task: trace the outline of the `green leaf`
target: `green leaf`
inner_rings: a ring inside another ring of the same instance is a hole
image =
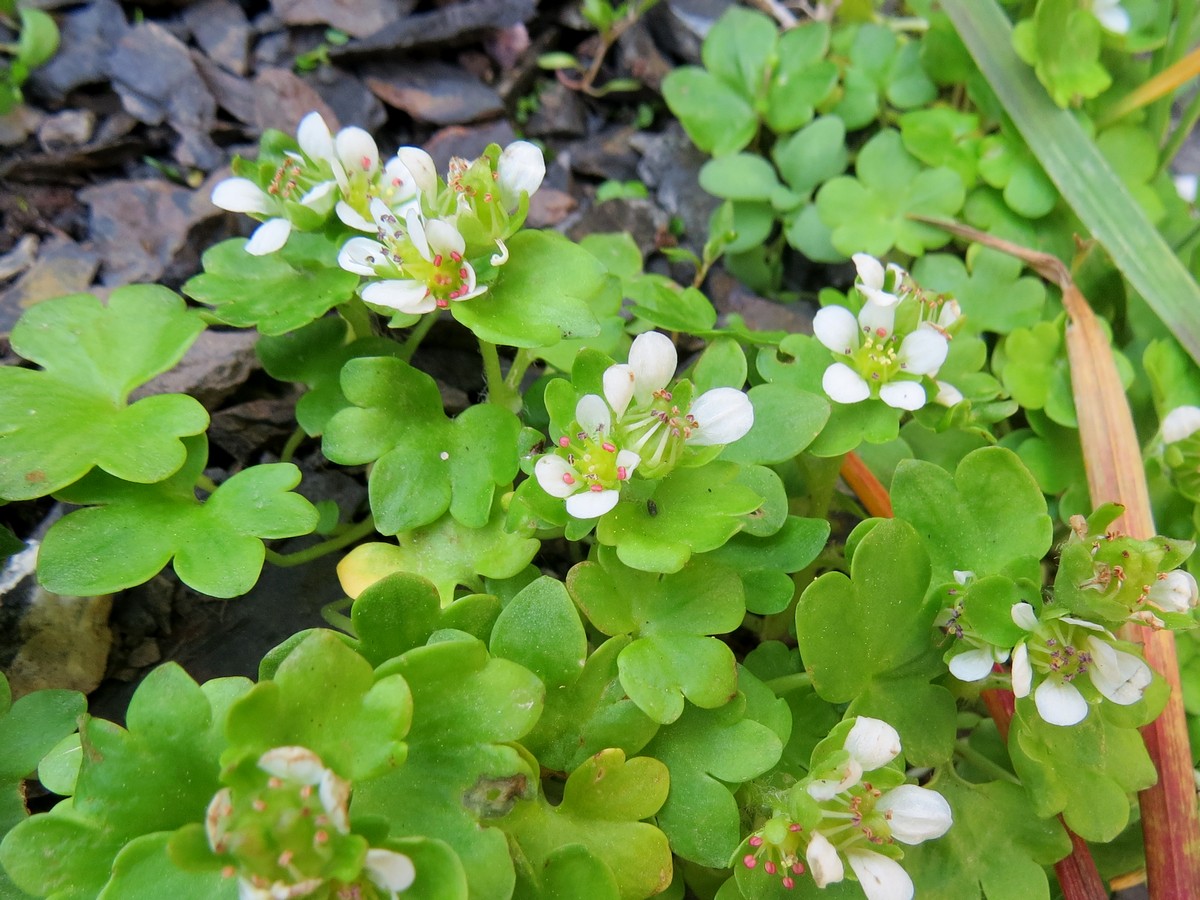
[[[315,321],[298,330],[275,336],[262,336],[254,348],[267,373],[277,380],[304,383],[309,389],[296,403],[296,420],[309,436],[320,436],[334,414],[352,405],[342,392],[340,377],[342,367],[348,360],[365,357],[399,356],[402,352],[401,345],[391,339],[371,336],[348,342],[349,325],[341,317],[326,317]]]
[[[376,777],[404,763],[406,748],[403,739],[411,722],[413,699],[403,678],[395,676],[376,678],[370,664],[330,631],[314,631],[289,653],[270,680],[261,681],[231,707],[225,729],[230,745],[222,757],[223,766],[232,766],[247,758],[257,759],[265,750],[281,746],[303,746],[317,754],[326,766],[348,780],[359,781]]]
[[[0,497],[16,500],[43,496],[70,485],[96,466],[124,480],[145,483],[160,481],[179,469],[187,456],[182,437],[201,433],[208,425],[208,414],[194,398],[176,394],[152,396],[127,406],[128,393],[176,364],[205,326],[176,294],[158,286],[141,285],[116,289],[105,307],[92,295],[76,294],[31,306],[13,329],[11,341],[14,351],[43,367],[38,371],[11,366],[0,368]]]
[[[790,715],[784,702],[778,699],[752,675],[744,670],[738,672],[741,690],[731,702],[711,711],[690,706],[676,722],[662,728],[644,752],[662,761],[670,771],[670,793],[658,816],[658,825],[668,836],[676,856],[713,868],[725,868],[741,837],[739,809],[731,788],[759,776],[777,764],[790,728]]]
[[[1102,30],[1099,22],[1089,9],[1081,9],[1074,0],[1039,0],[1033,17],[1022,22],[1013,30],[1012,43],[1017,54],[1027,63],[1034,66],[1038,78],[1060,107],[1068,107],[1084,99],[1098,96],[1111,85],[1112,79],[1099,60]]]
[[[584,761],[566,780],[561,803],[553,806],[542,796],[534,803],[522,804],[498,824],[515,841],[529,866],[521,872],[529,880],[533,898],[562,896],[551,889],[556,883],[560,892],[566,880],[561,852],[572,847],[584,847],[616,880],[619,898],[633,900],[661,892],[670,884],[672,874],[671,851],[665,835],[654,825],[641,821],[653,817],[668,796],[668,770],[661,761],[647,757],[628,758],[620,749],[606,749]],[[602,896],[589,881],[579,881],[575,875],[576,897]],[[589,866],[580,874],[589,879],[593,877]]]
[[[539,772],[512,743],[527,733],[541,715],[544,689],[537,677],[514,662],[489,657],[485,645],[473,639],[450,640],[414,649],[377,670],[377,678],[401,674],[413,693],[413,720],[407,738],[409,750],[406,765],[354,788],[355,815],[384,817],[392,837],[424,836],[446,841],[468,865],[469,897],[480,900],[511,896],[516,877],[504,833],[490,825],[511,811],[522,798],[532,797]]]
[[[856,163],[856,176],[835,178],[824,185],[817,194],[816,203],[821,219],[832,231],[831,242],[841,253],[865,252],[882,257],[894,246],[911,255],[919,255],[929,248],[943,246],[949,239],[949,235],[931,226],[911,220],[910,215],[950,218],[961,208],[965,198],[963,184],[957,173],[945,168],[925,169],[904,150],[899,133],[887,128],[876,134],[861,150]]]
[[[169,833],[161,832],[141,836],[126,844],[113,862],[111,877],[96,900],[126,900],[133,897],[168,896],[175,900],[235,900],[238,896],[238,883],[236,879],[223,877],[220,869],[200,871],[185,871],[174,864],[168,854]]]
[[[913,278],[927,290],[950,294],[958,301],[967,320],[967,327],[977,331],[990,331],[1006,334],[1018,328],[1032,327],[1040,321],[1046,298],[1045,284],[1038,278],[1020,276],[1024,266],[1018,258],[978,244],[971,244],[966,257],[970,270],[955,256],[947,254],[929,254],[918,259],[913,267]]]
[[[848,161],[845,143],[845,126],[840,118],[833,116],[823,116],[802,129],[776,143],[772,151],[772,157],[782,176],[791,188],[799,193],[807,195],[820,184],[845,171]]]
[[[769,200],[772,194],[779,186],[779,181],[772,165],[760,156],[748,153],[737,153],[731,155],[710,160],[702,166],[699,175],[700,186],[716,197],[738,200]]]
[[[589,302],[604,289],[606,282],[604,267],[592,254],[555,232],[525,230],[514,235],[507,243],[510,259],[499,271],[499,277],[486,293],[470,301],[452,304],[451,311],[455,318],[482,340],[497,344],[527,348],[550,347],[564,339],[594,337],[600,333],[600,327]]]
[[[1059,199],[1058,192],[1028,148],[1018,138],[1000,132],[984,138],[979,147],[978,170],[983,180],[993,187],[1003,190],[1003,198],[1008,207],[1021,216],[1031,219],[1043,218],[1054,209]]]
[[[788,516],[782,528],[767,537],[758,537],[745,533],[736,535],[720,548],[709,553],[706,558],[731,566],[741,575],[745,589],[747,610],[755,614],[766,615],[782,612],[791,602],[796,588],[789,573],[798,572],[813,562],[824,548],[831,531],[827,520]]]
[[[672,113],[676,116],[693,142],[701,150],[716,157],[740,150],[751,142],[758,130],[758,119],[754,110],[741,93],[727,85],[709,72],[696,66],[683,66],[672,71],[662,82],[663,96]]]
[[[597,258],[605,267],[609,273],[623,279],[630,279],[642,274],[643,262],[641,251],[631,235],[625,231],[616,233],[595,233],[586,235],[578,244]]]
[[[16,59],[30,69],[40,67],[52,58],[59,48],[59,31],[53,19],[45,11],[23,7],[18,11],[20,19],[19,40],[17,46]]]
[[[763,89],[768,66],[776,51],[777,33],[775,25],[770,18],[762,13],[734,6],[727,9],[708,31],[701,49],[703,63],[710,73],[743,96],[752,99],[757,98]]]
[[[322,316],[330,309],[352,298],[359,283],[359,276],[338,267],[337,260],[340,244],[321,234],[293,232],[282,249],[270,255],[255,256],[245,252],[246,238],[235,238],[213,246],[202,255],[204,272],[189,279],[182,287],[186,295],[214,308],[214,315],[227,324],[242,327],[255,327],[265,335],[278,335],[297,329]]]
[[[300,472],[292,463],[253,466],[230,477],[203,503],[195,496],[195,485],[208,457],[205,439],[190,438],[188,466],[166,481],[151,485],[129,484],[102,473],[94,473],[60,495],[69,502],[96,505],[71,513],[56,522],[47,534],[40,551],[39,574],[43,584],[57,593],[88,596],[113,592],[148,580],[172,560],[179,578],[195,590],[217,597],[233,597],[247,592],[257,580],[265,557],[263,540],[301,535],[311,532],[319,518],[316,509],[303,497],[290,491],[300,482]]]
[[[447,515],[425,528],[396,534],[398,545],[378,542],[359,545],[339,563],[338,570],[343,589],[352,598],[377,581],[396,572],[407,572],[421,576],[435,585],[444,603],[449,603],[458,584],[465,585],[476,591],[483,591],[482,577],[505,578],[516,575],[530,563],[540,546],[540,541],[509,532],[504,528],[505,511],[497,503],[483,528],[466,528]]]
[[[936,583],[953,581],[953,570],[972,571],[978,577],[996,574],[1024,575],[1040,582],[1039,562],[1050,549],[1052,539],[1052,522],[1037,482],[1012,451],[998,447],[986,447],[970,453],[962,460],[953,476],[939,466],[918,460],[902,460],[892,481],[892,498],[897,516],[913,523],[933,564],[933,575]]]
[[[569,686],[580,676],[587,654],[587,636],[566,588],[562,583],[544,575],[524,588],[507,604],[497,620],[491,635],[490,648],[493,654],[520,663],[539,677],[550,692]]]
[[[941,106],[916,110],[900,116],[899,125],[905,149],[927,166],[936,167],[943,166],[957,172],[967,188],[974,187],[980,153],[980,117],[976,114]]]
[[[710,708],[725,704],[736,690],[735,660],[727,645],[707,635],[727,633],[740,625],[745,613],[741,582],[735,572],[698,557],[674,574],[659,575],[630,568],[617,559],[612,551],[600,550],[596,562],[586,562],[573,567],[568,577],[568,591],[596,628],[606,635],[633,635],[636,639],[621,651],[618,661],[619,677],[627,695],[652,719],[661,723],[673,722],[683,713],[685,697],[699,707]]]
[[[471,528],[483,527],[489,519],[495,487],[509,484],[518,472],[517,441],[521,423],[511,412],[496,405],[483,404],[470,407],[455,420],[446,419],[435,380],[393,356],[349,360],[341,370],[342,391],[355,406],[336,413],[327,423],[322,448],[332,461],[352,465],[375,462],[369,477],[370,502],[378,530],[387,535],[431,524],[448,510],[456,520]]]
[[[755,385],[747,394],[754,409],[754,423],[748,433],[722,450],[721,459],[746,464],[773,464],[787,462],[808,447],[821,431],[830,416],[830,403],[825,397],[804,391],[785,383]]]
[[[18,887],[32,894],[70,900],[94,899],[108,880],[113,862],[121,848],[138,836],[169,831],[203,819],[209,803],[219,788],[219,756],[225,745],[223,726],[228,707],[251,686],[245,678],[217,679],[199,687],[178,665],[171,663],[155,669],[136,690],[126,714],[128,730],[101,719],[87,720],[82,728],[83,758],[71,807],[31,817],[11,831],[0,848],[0,860]]]
[[[822,22],[808,22],[783,32],[779,39],[777,54],[778,60],[770,79],[763,116],[768,128],[779,134],[793,131],[811,121],[815,108],[828,97],[836,85],[838,72],[836,64],[825,58],[829,47],[829,26]]]
[[[715,326],[717,315],[709,299],[700,291],[691,287],[682,288],[662,276],[648,275],[626,285],[627,295],[634,303],[631,310],[633,314],[659,328],[689,332],[701,332],[709,330]]]
[[[1051,895],[1045,867],[1067,855],[1071,849],[1069,837],[1057,819],[1038,817],[1025,791],[1018,785],[1000,781],[974,785],[956,778],[940,778],[935,788],[950,803],[955,826],[943,837],[905,850],[904,868],[912,875],[918,896],[932,900],[947,900],[982,895],[995,900],[1050,900]]]
[[[1168,247],[1117,178],[1071,112],[1058,109],[1009,46],[1010,25],[994,0],[950,0],[942,5],[1025,140],[1074,211],[1113,258],[1115,264],[1194,359],[1200,361],[1200,286]]]

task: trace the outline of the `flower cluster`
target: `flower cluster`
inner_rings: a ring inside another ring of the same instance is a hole
[[[241,900],[283,900],[308,896],[323,886],[348,889],[347,896],[394,900],[415,881],[415,868],[408,856],[391,850],[370,848],[364,838],[349,832],[350,784],[324,766],[319,756],[304,747],[274,747],[234,776],[241,784],[217,792],[207,811],[205,829],[211,851],[224,862],[223,875],[237,878]]]
[[[927,384],[936,385],[934,401],[950,407],[962,400],[962,394],[951,385],[933,380],[947,357],[952,328],[961,315],[956,300],[928,297],[919,290],[903,270],[891,263],[887,268],[867,254],[855,254],[853,258],[858,270],[857,294],[862,303],[856,312],[844,306],[826,306],[818,312],[813,322],[814,336],[839,359],[825,370],[821,385],[832,400],[848,405],[876,397],[893,408],[912,411],[923,407],[929,398]]]
[[[790,788],[766,823],[745,840],[734,857],[739,882],[765,876],[779,879],[783,888],[791,890],[806,873],[820,889],[846,879],[846,862],[869,900],[907,900],[914,895],[914,883],[897,860],[902,854],[896,843],[915,845],[944,835],[952,825],[952,812],[946,800],[936,791],[904,782],[904,773],[889,765],[902,752],[898,733],[889,724],[873,718],[857,717],[839,748],[826,748],[826,754],[807,779]],[[822,746],[813,755],[822,755]]]
[[[552,496],[565,499],[568,513],[577,518],[596,518],[610,511],[618,502],[621,485],[637,470],[645,477],[660,478],[686,458],[686,452],[729,444],[745,435],[753,424],[753,409],[745,392],[727,387],[713,388],[692,399],[692,385],[684,380],[668,390],[677,366],[677,353],[671,340],[657,331],[639,335],[631,346],[628,363],[610,366],[603,375],[603,395],[587,394],[577,402],[574,429],[558,438],[556,450],[539,458],[533,471],[542,489]]]
[[[494,145],[474,162],[453,158],[445,183],[438,180],[431,158],[416,147],[401,148],[396,159],[417,187],[412,195],[398,189],[393,197],[371,194],[367,203],[370,219],[355,226],[375,233],[375,238],[357,237],[346,242],[339,256],[340,267],[370,279],[361,291],[364,301],[414,316],[482,295],[488,287],[480,282],[480,272],[496,270],[510,258],[505,242],[522,224],[529,197],[539,188],[546,170],[541,151],[529,142],[517,141],[502,152]]]

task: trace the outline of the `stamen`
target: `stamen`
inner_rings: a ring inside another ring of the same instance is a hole
[[[615,445],[610,442],[606,442],[601,443],[602,448],[606,451],[611,453],[616,451]]]
[[[628,476],[628,472],[626,466],[617,466],[617,474],[618,480],[622,481],[627,480]]]
[[[452,260],[456,263],[461,262],[463,258],[461,253],[455,251],[451,251],[450,255]]]
[[[757,864],[757,860],[753,854],[746,854],[743,859],[744,866],[748,869],[754,869]]]
[[[562,480],[565,484],[569,485],[573,485],[576,483],[576,479],[569,473],[564,473],[562,476]]]
[[[440,267],[443,261],[443,257],[440,253],[436,254],[432,262],[435,267]]]
[[[605,488],[600,484],[592,484],[589,488],[590,491],[597,493],[602,492]]]
[[[561,447],[565,448],[570,445],[570,440],[564,435],[559,438],[558,442]]]

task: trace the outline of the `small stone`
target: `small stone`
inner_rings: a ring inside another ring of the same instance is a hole
[[[569,230],[569,235],[576,240],[593,233],[625,232],[631,236],[645,257],[655,252],[665,245],[673,242],[668,231],[669,221],[668,216],[652,202],[642,199],[617,198],[603,202],[586,211]]]
[[[437,125],[466,124],[497,116],[504,112],[504,105],[495,91],[458,67],[446,63],[433,61],[413,64],[374,63],[363,66],[364,80],[368,88],[386,104],[407,113],[417,120]]]
[[[210,410],[214,410],[254,372],[261,367],[254,350],[259,335],[254,331],[234,331],[209,329],[201,333],[180,362],[176,366],[133,391],[130,397],[130,403],[152,394],[169,393],[185,393],[194,397]]]
[[[583,103],[578,93],[557,82],[551,82],[538,93],[538,103],[536,111],[531,115],[526,126],[527,134],[538,137],[582,137],[586,132],[586,118]]]
[[[296,397],[257,399],[225,409],[213,414],[208,434],[213,444],[220,447],[241,464],[248,464],[269,445],[281,443],[295,428],[294,410]]]
[[[423,145],[433,159],[438,172],[444,174],[452,157],[475,159],[490,143],[496,143],[503,147],[515,140],[516,137],[507,119],[501,119],[478,126],[450,126],[439,130]]]
[[[372,133],[376,133],[386,122],[387,113],[381,101],[365,87],[358,78],[337,66],[327,65],[301,75],[301,79],[315,91],[337,121],[354,124]]]
[[[354,37],[362,38],[371,35],[406,15],[415,5],[415,0],[331,0],[272,0],[271,9],[285,23],[291,25],[329,25],[339,29]]]
[[[534,228],[546,228],[558,226],[577,208],[578,202],[572,195],[564,191],[543,187],[531,197],[526,226]]]
[[[95,130],[96,120],[95,114],[91,110],[78,109],[63,111],[48,117],[39,126],[37,134],[39,142],[44,150],[49,152],[85,145],[91,138]]]
[[[617,59],[622,72],[635,79],[643,85],[657,94],[661,94],[662,81],[673,69],[671,63],[660,53],[647,25],[642,21],[638,21],[621,35],[617,43]]]
[[[19,624],[18,635],[20,648],[7,667],[7,675],[14,698],[42,689],[68,689],[88,693],[98,687],[105,673],[113,636],[107,622],[112,606],[112,596],[72,597],[53,594],[35,584]]]
[[[613,126],[570,145],[570,166],[572,171],[578,174],[607,180],[630,181],[638,178],[638,164],[641,158],[631,145],[631,139],[640,133],[631,126]]]
[[[255,109],[255,124],[262,130],[272,128],[294,135],[300,122],[307,113],[314,110],[320,113],[330,128],[335,131],[341,127],[338,119],[316,90],[289,69],[281,68],[268,68],[260,71],[254,81]]]
[[[391,56],[395,51],[423,48],[438,48],[451,43],[458,45],[467,44],[499,29],[531,21],[536,11],[536,0],[467,0],[461,3],[453,3],[431,11],[405,16],[367,38],[330,50],[330,59],[341,60]]]
[[[206,57],[197,54],[195,61],[198,71],[211,94],[216,98],[218,105],[240,122],[250,126],[254,125],[257,119],[257,108],[258,100],[253,81],[233,75]]]
[[[108,58],[129,29],[123,10],[115,0],[95,0],[58,18],[60,33],[59,51],[43,66],[33,71],[28,85],[40,95],[59,102],[71,91],[81,86],[106,81],[109,77]]]
[[[242,8],[231,0],[201,0],[186,7],[183,12],[183,19],[196,42],[208,57],[228,71],[238,75],[246,75],[249,70],[249,54],[253,30]]]
[[[88,291],[99,265],[99,256],[66,237],[58,237],[44,243],[34,264],[10,287],[0,294],[0,335],[7,335],[23,312],[36,303],[59,296]]]
[[[24,104],[18,104],[6,114],[0,116],[0,146],[7,147],[15,147],[24,143],[28,136],[36,131],[44,118],[43,114]]]
[[[714,23],[732,4],[732,0],[664,0],[649,11],[645,20],[662,50],[689,63],[701,65],[701,44]]]
[[[0,281],[6,280],[27,270],[34,264],[39,246],[39,239],[34,234],[24,234],[12,249],[0,257]]]
[[[653,190],[656,201],[668,216],[678,217],[684,222],[684,242],[697,253],[707,238],[709,219],[721,201],[699,188],[699,169],[708,158],[696,148],[676,121],[660,134],[651,136],[639,135],[634,141],[634,147],[642,149],[643,157],[637,169],[642,181]]]

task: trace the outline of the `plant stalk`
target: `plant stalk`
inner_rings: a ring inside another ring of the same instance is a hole
[[[268,548],[266,550],[266,560],[279,567],[290,567],[306,563],[356,542],[371,533],[375,526],[373,516],[368,515],[362,522],[348,528],[339,535],[305,549],[288,554],[281,554]]]

